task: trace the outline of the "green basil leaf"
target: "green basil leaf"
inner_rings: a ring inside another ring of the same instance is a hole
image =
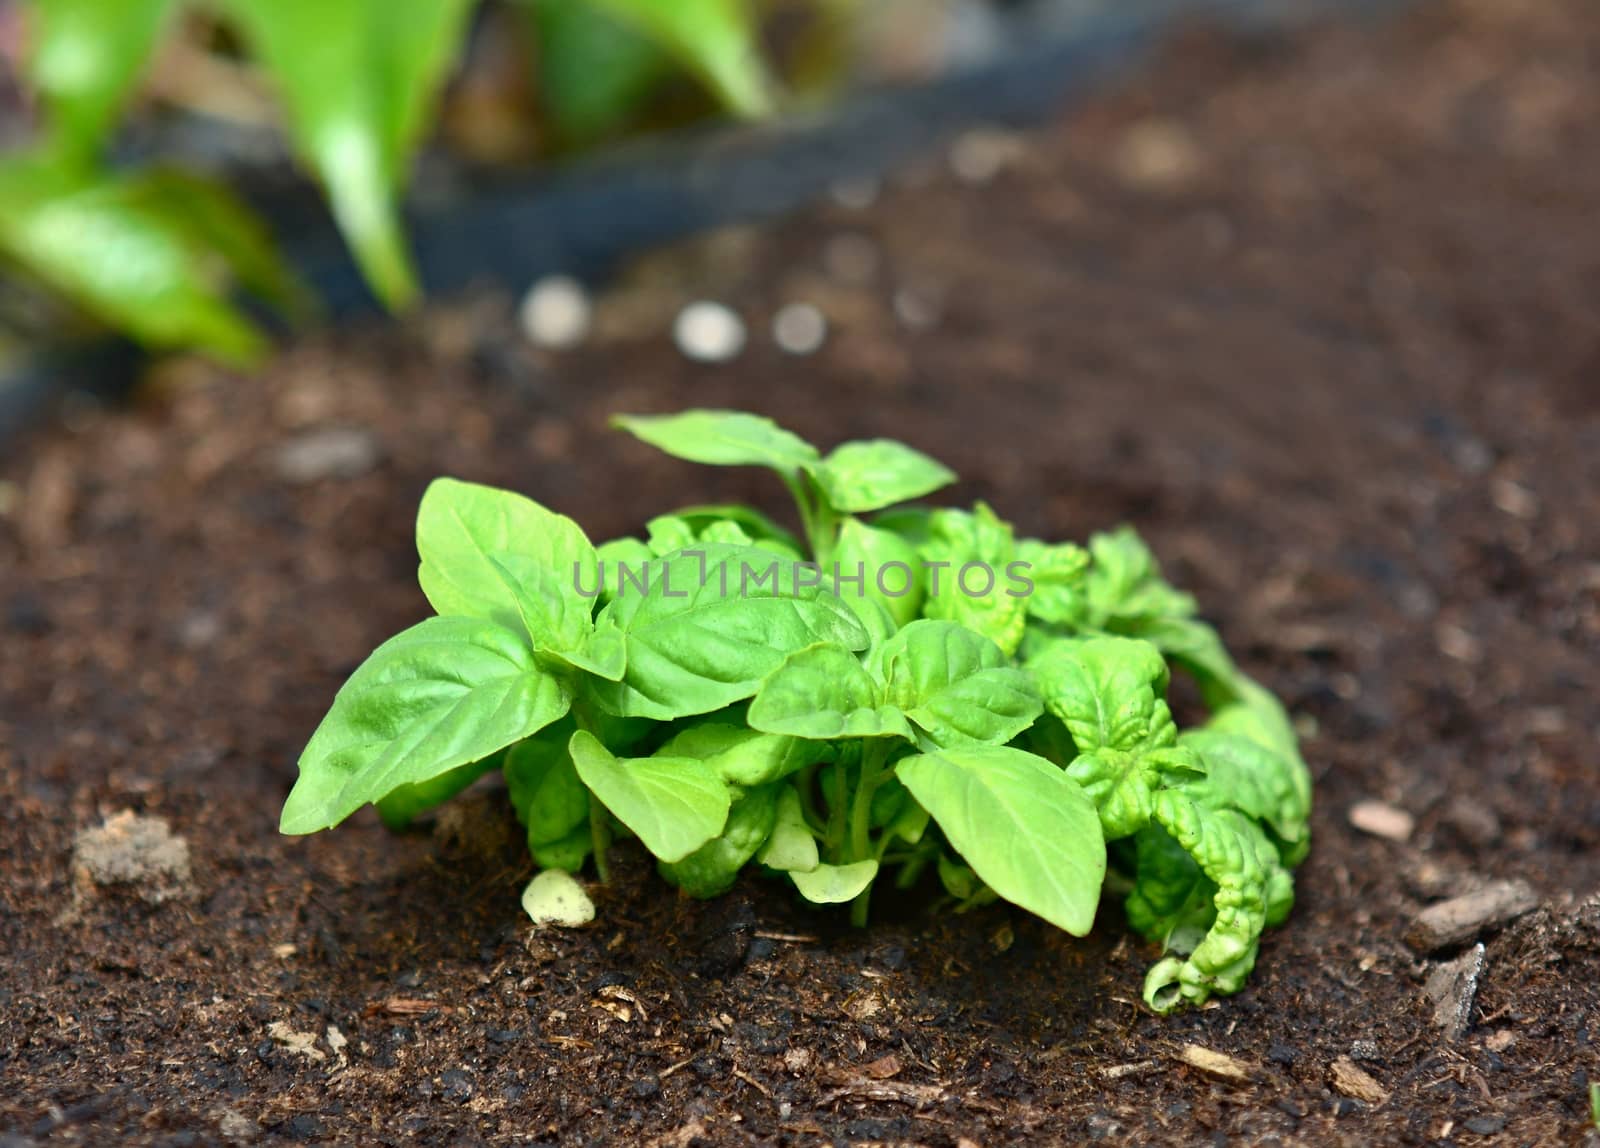
[[[1214,628],[1196,618],[1174,617],[1156,617],[1118,623],[1115,633],[1148,641],[1155,645],[1170,662],[1189,673],[1196,680],[1206,704],[1214,709],[1238,700],[1236,690],[1244,675],[1238,670]]]
[[[862,656],[870,674],[880,677],[880,661],[876,656],[876,651],[898,630],[895,621],[883,603],[870,599],[865,599],[855,603],[859,608],[856,613],[868,636],[868,648]]]
[[[767,732],[817,740],[866,737],[899,737],[910,740],[913,735],[900,709],[885,703],[882,690],[851,652],[838,645],[818,644],[792,654],[765,681],[750,706],[748,717],[751,727]]]
[[[790,476],[816,462],[820,456],[814,447],[766,418],[742,412],[717,410],[692,410],[673,415],[649,416],[621,415],[612,418],[613,425],[675,457],[702,464],[728,466],[751,465],[768,466]]]
[[[532,850],[558,845],[580,833],[589,837],[590,795],[579,777],[569,751],[569,744],[576,727],[568,717],[510,748],[505,755],[503,768],[513,809],[526,830],[527,839]]]
[[[421,814],[445,803],[465,790],[477,780],[500,765],[503,755],[496,754],[477,762],[462,766],[425,782],[400,786],[375,803],[383,823],[392,830],[404,830]]]
[[[799,795],[792,786],[784,786],[779,794],[775,821],[770,835],[757,855],[757,860],[770,868],[793,872],[812,872],[820,865],[820,857],[815,837],[806,821]]]
[[[1026,597],[1026,611],[1030,616],[1052,624],[1077,625],[1082,624],[1087,608],[1086,581],[1090,555],[1083,548],[1071,543],[1047,544],[1035,539],[1024,539],[1017,543],[1017,560],[1026,566],[1025,575],[1031,585]]]
[[[884,828],[884,839],[899,838],[911,845],[916,845],[921,841],[931,820],[931,814],[912,798],[904,803],[897,814]]]
[[[801,552],[800,543],[793,534],[762,512],[751,507],[736,504],[692,506],[678,510],[675,515],[699,532],[718,521],[730,522],[740,527],[756,545],[775,544],[780,552],[799,557]]]
[[[661,861],[677,862],[723,832],[732,800],[731,791],[710,767],[693,759],[672,757],[616,758],[592,735],[582,729],[573,735],[568,748],[580,778],[593,795]]]
[[[401,786],[423,783],[489,755],[540,730],[566,713],[571,700],[559,681],[541,670],[523,636],[483,619],[433,617],[382,644],[346,683],[300,757],[299,777],[283,808],[281,831],[300,835],[335,825],[364,804],[380,800]]]
[[[917,805],[908,790],[898,779],[891,775],[875,787],[871,797],[869,824],[871,829],[884,829],[899,819],[907,807]]]
[[[956,481],[955,473],[932,458],[898,442],[883,439],[843,443],[810,471],[833,509],[848,513],[864,513],[922,497]]]
[[[515,602],[519,619],[537,651],[560,655],[574,665],[590,661],[614,681],[623,673],[625,658],[619,635],[609,631],[609,648],[606,638],[594,638],[593,601],[578,591],[573,571],[559,572],[539,560],[522,554],[498,553],[488,557]]]
[[[746,546],[756,546],[757,542],[739,524],[729,521],[715,521],[707,524],[698,531],[698,539],[707,542]]]
[[[1269,690],[1240,673],[1233,684],[1230,702],[1217,708],[1209,724],[1213,728],[1251,738],[1304,769],[1298,746],[1298,738],[1291,718],[1282,703]],[[1309,803],[1309,780],[1303,786],[1303,798]]]
[[[967,747],[903,759],[896,767],[897,775],[938,824],[954,848],[985,883],[1001,897],[1080,937],[1092,928],[1106,869],[1106,852],[1098,817],[1086,794],[1057,767],[1029,753],[1005,747]]]
[[[675,515],[662,515],[651,520],[646,524],[648,546],[653,556],[664,557],[675,552],[694,545],[697,540],[696,530],[686,521]]]
[[[1016,559],[1011,526],[997,518],[987,506],[980,502],[972,513],[956,510],[935,510],[929,521],[929,537],[920,549],[927,569],[927,595],[922,609],[925,617],[956,622],[993,640],[1008,657],[1017,650],[1026,628],[1026,598],[1018,588],[1011,565]]]
[[[691,517],[681,514],[661,515],[647,524],[649,537],[648,548],[652,556],[663,557],[701,543],[717,543],[759,548],[795,562],[801,561],[801,552],[792,540],[774,536],[758,528],[754,533],[736,518],[719,518],[704,514]]]
[[[551,655],[559,662],[611,682],[619,682],[626,672],[626,643],[621,633],[608,618],[586,635],[576,649],[570,649]]]
[[[1151,968],[1144,986],[1144,999],[1155,1011],[1166,1012],[1182,1003],[1201,1004],[1212,994],[1237,992],[1255,963],[1261,933],[1269,921],[1281,919],[1292,897],[1292,883],[1272,843],[1257,823],[1233,809],[1212,809],[1173,789],[1158,793],[1153,818],[1196,863],[1207,880],[1216,887],[1214,922],[1186,960],[1170,958]]]
[[[376,0],[221,0],[220,8],[234,18],[269,73],[286,108],[289,130],[298,152],[324,183],[334,215],[374,291],[393,309],[412,303],[417,289],[399,216],[398,192],[450,67],[458,56],[472,6],[471,0],[414,0],[398,5]]]
[[[542,869],[557,869],[576,874],[582,869],[594,846],[593,835],[589,826],[585,825],[558,840],[550,843],[536,844],[530,841],[529,850],[535,865]]]
[[[747,788],[778,781],[820,758],[818,748],[800,739],[721,722],[704,722],[689,727],[675,734],[658,751],[661,755],[688,757],[708,763],[729,784]]]
[[[803,897],[808,901],[818,904],[838,904],[852,901],[870,886],[877,875],[879,864],[876,860],[868,859],[844,865],[819,864],[809,871],[790,871],[789,876]]]
[[[940,881],[947,894],[958,901],[968,902],[984,888],[972,868],[951,859],[946,853],[940,852],[937,863],[937,869]]]
[[[920,557],[915,547],[893,532],[871,526],[849,516],[841,524],[833,555],[834,568],[830,573],[837,581],[837,593],[870,628],[876,611],[870,606],[880,603],[888,612],[896,627],[904,626],[918,617],[922,608],[924,589]]]
[[[657,557],[648,544],[636,538],[624,537],[601,543],[596,549],[596,558],[610,567],[620,564],[633,568],[641,567]],[[615,570],[608,570],[605,587],[609,590],[618,585]]]
[[[1078,755],[1067,767],[1067,775],[1080,785],[1096,806],[1106,840],[1117,840],[1137,833],[1150,824],[1157,791],[1170,785],[1180,785],[1203,777],[1203,760],[1191,750],[1179,747],[1127,751],[1111,748],[1095,749]]]
[[[763,786],[750,791],[733,804],[721,833],[678,862],[663,862],[657,867],[663,877],[692,896],[706,898],[720,895],[733,886],[738,874],[768,839],[774,827],[777,813],[777,786]]]
[[[227,363],[245,365],[255,361],[266,347],[262,335],[226,298],[229,272],[242,280],[262,270],[246,261],[261,239],[246,212],[218,187],[192,207],[172,179],[150,172],[96,177],[27,155],[0,159],[0,258],[16,263],[96,317],[127,332],[144,345],[158,349],[197,347]],[[218,209],[225,203],[236,212],[230,220]]]
[[[1192,616],[1197,610],[1193,597],[1175,589],[1162,579],[1158,563],[1148,547],[1131,527],[1123,527],[1115,531],[1092,536],[1089,545],[1091,562],[1085,577],[1084,590],[1087,606],[1084,623],[1090,627],[1123,633],[1143,622],[1155,619]]]
[[[1125,910],[1132,928],[1163,947],[1166,952],[1192,953],[1216,919],[1214,899],[1218,887],[1204,876],[1196,862],[1168,832],[1157,825],[1150,825],[1135,836],[1135,882],[1126,899]]]
[[[653,40],[702,80],[729,110],[741,116],[754,117],[766,114],[771,108],[771,82],[764,67],[754,6],[744,0],[585,0]]]
[[[529,13],[539,50],[537,73],[541,99],[540,111],[548,116],[563,144],[593,144],[624,129],[638,112],[645,110],[652,90],[674,70],[672,60],[655,42],[594,6],[572,0],[524,0],[522,7]]]
[[[793,586],[796,579],[774,554],[755,548],[708,543],[648,565],[646,588],[626,585],[601,615],[600,625],[615,624],[626,640],[626,671],[620,683],[588,682],[594,700],[613,714],[669,720],[714,711],[753,695],[761,683],[792,652],[818,642],[834,642],[855,650],[866,646],[867,636],[848,607],[816,586]]]
[[[596,602],[601,606],[609,604],[617,594],[619,586],[626,584],[648,566],[657,556],[645,542],[630,536],[604,542],[596,548],[598,592]],[[595,589],[586,585],[585,590]]]
[[[873,515],[870,524],[877,529],[892,532],[919,550],[932,538],[932,524],[934,511],[924,507],[898,507]]]
[[[149,61],[175,0],[51,0],[30,7],[29,15],[33,17],[33,52],[28,66],[31,81],[49,115],[50,143],[61,157],[75,163],[90,160],[112,132],[116,116]]]
[[[1296,763],[1248,736],[1227,732],[1227,721],[1219,728],[1214,724],[1180,734],[1179,745],[1197,754],[1204,764],[1204,774],[1183,786],[1184,791],[1211,809],[1233,808],[1266,825],[1292,855],[1309,836],[1309,809]]]
[[[526,626],[536,648],[560,653],[581,648],[591,626],[593,602],[579,590],[593,592],[599,579],[596,552],[576,522],[516,493],[443,477],[430,484],[419,508],[415,541],[421,558],[418,582],[438,614],[480,617],[511,627]]]
[[[1042,702],[1030,674],[1010,666],[1003,652],[987,638],[952,622],[924,620],[912,622],[885,642],[879,655],[884,667],[889,698],[939,746],[968,743],[1004,745],[1033,724],[1042,712]]]
[[[1168,682],[1167,666],[1155,646],[1141,640],[1114,637],[1061,641],[1029,663],[1047,708],[1065,723],[1081,754],[1104,749],[1132,751],[1169,746],[1176,741],[1176,727],[1164,696]]]

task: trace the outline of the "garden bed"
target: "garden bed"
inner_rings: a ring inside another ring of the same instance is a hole
[[[1269,50],[1188,38],[1135,80],[1038,135],[981,141],[998,171],[928,162],[863,207],[829,205],[763,231],[723,234],[650,261],[608,297],[586,347],[557,357],[525,347],[507,305],[491,297],[442,305],[408,325],[333,333],[289,347],[261,379],[187,378],[127,412],[77,411],[0,462],[0,908],[0,1139],[168,1143],[237,1139],[426,1143],[1223,1142],[1575,1143],[1588,1127],[1587,1078],[1600,1075],[1600,761],[1600,231],[1600,33],[1582,0],[1459,0],[1376,31],[1330,28]],[[529,871],[504,799],[477,794],[427,832],[392,837],[369,812],[331,834],[291,841],[275,831],[297,753],[343,677],[377,641],[423,614],[409,532],[421,489],[440,473],[518,488],[611,537],[678,503],[739,497],[782,509],[760,474],[702,474],[604,429],[612,411],[755,407],[821,443],[888,433],[942,458],[1031,533],[1064,538],[1132,520],[1241,656],[1305,720],[1318,800],[1295,915],[1269,937],[1247,989],[1199,1012],[1160,1020],[1136,1004],[1153,951],[1128,933],[1114,904],[1082,943],[1005,907],[937,919],[880,897],[880,920],[860,932],[756,879],[708,904],[681,900],[625,845],[589,930],[534,934],[517,905]],[[1528,882],[1540,907],[1490,931],[1463,1034],[1438,1026],[1423,981],[1442,958],[1407,943],[1422,907],[1487,881]],[[156,904],[151,886],[103,887],[73,865],[75,835],[126,809],[168,822],[190,853]],[[752,343],[736,364],[705,368],[682,359],[665,331],[677,303],[703,294],[730,300],[751,323]],[[803,297],[832,320],[821,352],[785,356],[765,334],[777,306]]]

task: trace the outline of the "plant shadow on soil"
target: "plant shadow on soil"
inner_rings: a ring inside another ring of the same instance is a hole
[[[721,235],[651,260],[604,300],[591,343],[562,357],[526,349],[505,304],[489,297],[437,306],[408,326],[308,336],[256,380],[204,377],[126,411],[80,411],[0,462],[13,493],[0,528],[0,1140],[75,1143],[917,1143],[1577,1143],[1587,1134],[1589,1078],[1600,1075],[1600,778],[1600,565],[1600,231],[1600,31],[1585,0],[1453,0],[1374,29],[1325,27],[1292,44],[1236,46],[1192,35],[1127,83],[1005,151],[1008,167],[975,186],[930,166],[891,183],[870,209],[823,205],[782,225]],[[275,833],[294,758],[342,679],[375,643],[420,616],[410,524],[425,482],[443,473],[523,490],[609,537],[681,503],[740,498],[780,510],[779,492],[756,473],[698,473],[604,429],[609,413],[690,406],[756,407],[820,442],[889,434],[944,459],[1027,533],[1067,538],[1131,519],[1253,670],[1301,715],[1317,783],[1313,845],[1290,922],[1269,935],[1249,986],[1213,1007],[1162,1020],[1136,1004],[1153,949],[1128,935],[1114,904],[1082,943],[1004,907],[940,917],[898,904],[860,932],[752,877],[717,902],[682,901],[625,845],[593,928],[538,935],[522,923],[516,895],[530,872],[503,801],[477,793],[429,832],[390,836],[370,813],[302,842]],[[1403,940],[1420,907],[1489,879],[1526,879],[1541,907],[1485,939],[1485,964],[1466,1032],[1453,1041],[1435,1025],[1422,981],[1438,960]],[[74,888],[73,836],[126,809],[167,820],[192,850],[194,895],[151,906],[129,891]],[[684,362],[664,335],[673,307],[698,294],[729,299],[756,332],[739,364],[713,369]],[[778,305],[811,299],[831,318],[828,344],[809,358],[779,354],[761,333]],[[315,481],[290,481],[279,451],[334,429],[364,446]],[[1398,806],[1416,822],[1398,841],[1362,834],[1347,819],[1360,799]],[[1242,1076],[1209,1075],[1184,1059],[1191,1044],[1235,1058]]]

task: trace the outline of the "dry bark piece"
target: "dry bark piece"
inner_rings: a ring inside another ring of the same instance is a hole
[[[364,1015],[369,1018],[380,1016],[396,1018],[404,1018],[422,1016],[432,1012],[447,1013],[452,1011],[449,1006],[430,999],[395,996],[369,1003],[364,1010]]]
[[[919,1108],[942,1101],[947,1095],[944,1084],[919,1084],[881,1078],[875,1079],[868,1075],[875,1066],[870,1064],[859,1068],[826,1067],[819,1074],[820,1081],[833,1090],[823,1097],[822,1103],[830,1104],[845,1097],[903,1103]]]
[[[17,529],[24,546],[30,553],[42,555],[55,551],[68,541],[72,518],[78,502],[78,482],[71,461],[63,452],[46,453],[35,465],[23,489],[21,504],[16,511]]]
[[[1252,1066],[1225,1054],[1196,1045],[1185,1045],[1181,1052],[1181,1059],[1190,1066],[1218,1079],[1239,1084],[1250,1083],[1257,1070]]]
[[[1538,899],[1532,888],[1522,880],[1491,883],[1477,890],[1429,907],[1418,913],[1406,936],[1407,942],[1420,953],[1429,954],[1473,940],[1485,931],[1505,925],[1538,907]]]
[[[901,1061],[895,1054],[891,1053],[862,1066],[861,1071],[865,1076],[877,1080],[887,1080],[899,1074],[903,1067]]]
[[[1480,942],[1457,958],[1440,964],[1429,972],[1423,991],[1433,1005],[1433,1021],[1443,1034],[1446,1041],[1452,1042],[1464,1035],[1470,1024],[1470,1017],[1485,963],[1485,948]]]
[[[877,1081],[861,1077],[851,1077],[830,1073],[830,1083],[836,1084],[834,1090],[824,1095],[820,1103],[827,1105],[847,1097],[851,1098],[903,1103],[919,1109],[945,1100],[946,1092],[944,1086],[933,1084],[927,1085],[888,1080]]]
[[[324,1061],[327,1055],[314,1046],[318,1038],[317,1033],[294,1030],[287,1022],[277,1021],[268,1025],[268,1035],[271,1040],[291,1053],[313,1061]]]
[[[1330,1082],[1333,1088],[1344,1096],[1376,1106],[1386,1102],[1390,1094],[1377,1080],[1347,1057],[1339,1057],[1330,1066]]]

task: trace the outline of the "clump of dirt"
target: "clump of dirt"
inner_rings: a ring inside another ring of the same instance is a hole
[[[832,205],[746,237],[722,295],[756,335],[732,366],[689,364],[660,329],[601,324],[583,349],[558,355],[524,347],[506,303],[441,306],[415,325],[319,336],[290,347],[261,379],[200,381],[127,412],[84,411],[3,461],[0,603],[0,1133],[15,1142],[732,1143],[1574,1143],[1585,1135],[1600,999],[1600,779],[1600,565],[1600,230],[1600,30],[1586,0],[1452,0],[1380,28],[1325,28],[1290,46],[1186,39],[1132,82],[1006,150],[994,169],[910,173],[868,207]],[[441,472],[526,490],[606,537],[679,503],[743,498],[782,508],[763,475],[682,467],[604,429],[611,411],[754,406],[822,442],[887,433],[942,457],[1031,534],[1069,537],[1131,519],[1303,723],[1318,782],[1313,846],[1289,925],[1270,934],[1249,987],[1212,1008],[1160,1020],[1136,1003],[1153,950],[1129,934],[1114,904],[1082,943],[1004,906],[952,917],[886,896],[874,926],[856,931],[754,877],[714,903],[681,901],[626,847],[588,929],[537,932],[518,904],[531,873],[503,801],[474,794],[481,833],[387,835],[370,813],[306,841],[275,833],[297,753],[342,679],[379,640],[423,615],[409,531],[421,489]],[[193,898],[94,897],[68,919],[76,835],[117,809],[164,821],[190,845]],[[1423,909],[1491,883],[1529,887],[1538,908],[1423,954],[1406,943]],[[802,300],[826,314],[827,342],[809,356],[780,352],[762,333],[781,306]],[[361,448],[286,474],[284,448],[330,427]],[[827,257],[840,235],[872,259]]]
[[[90,895],[99,887],[128,886],[152,905],[193,892],[189,846],[182,837],[173,836],[166,820],[140,816],[127,809],[107,819],[102,825],[81,831],[75,838],[72,859],[74,881],[80,897]]]

